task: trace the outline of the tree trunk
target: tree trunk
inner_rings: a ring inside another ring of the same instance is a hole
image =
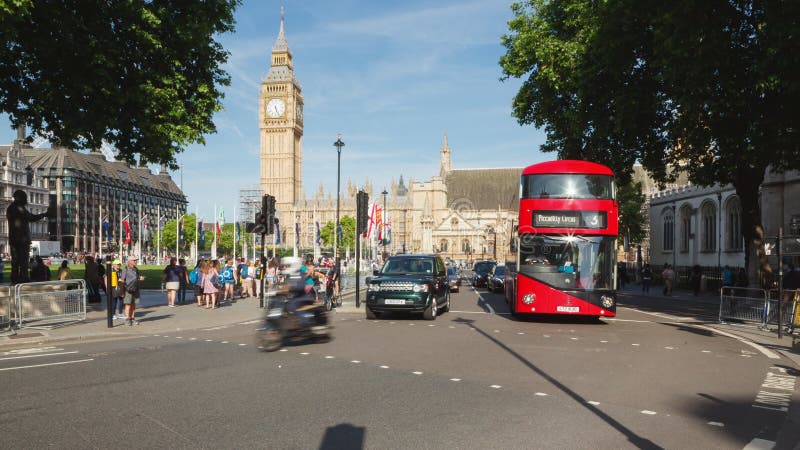
[[[759,194],[760,187],[763,181],[766,167],[749,168],[738,168],[733,184],[740,199],[742,210],[741,227],[745,243],[745,267],[747,271],[751,287],[762,287],[762,280],[772,278],[772,269],[768,261],[764,246],[765,236],[762,221]]]

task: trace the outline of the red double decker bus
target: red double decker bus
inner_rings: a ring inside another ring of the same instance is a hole
[[[558,160],[529,166],[522,171],[521,181],[518,228],[512,244],[516,260],[507,262],[505,277],[505,297],[513,314],[560,314],[611,317],[616,316],[616,241],[618,233],[618,210],[613,172],[606,166],[585,161],[571,160]]]

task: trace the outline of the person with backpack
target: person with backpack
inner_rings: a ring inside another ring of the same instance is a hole
[[[175,307],[176,293],[180,286],[179,271],[177,264],[176,263],[178,258],[172,257],[169,263],[163,271],[162,278],[162,288],[166,286],[168,305],[170,307]]]
[[[228,259],[220,274],[220,280],[224,287],[223,296],[223,301],[228,301],[232,302],[234,299],[234,287],[237,281],[236,271],[233,266],[232,260]]]
[[[236,269],[236,273],[240,284],[241,285],[240,298],[244,298],[249,295],[249,290],[246,285],[247,265],[245,258],[238,258]]]
[[[124,292],[123,297],[123,302],[125,311],[125,315],[128,326],[138,325],[139,323],[135,318],[135,312],[136,306],[140,301],[140,283],[144,280],[144,276],[140,275],[137,266],[137,259],[134,255],[128,258],[128,266],[119,273],[119,283],[120,289]]]
[[[203,295],[202,280],[203,268],[206,262],[200,259],[195,267],[189,274],[189,282],[193,287],[194,294],[196,299],[197,305],[199,307],[203,306]]]
[[[179,277],[179,288],[177,294],[177,302],[182,305],[185,304],[186,291],[189,283],[188,271],[186,265],[186,261],[184,258],[180,258],[178,267]]]
[[[649,291],[653,276],[651,268],[649,264],[645,264],[641,271],[642,289],[643,292],[648,293]]]

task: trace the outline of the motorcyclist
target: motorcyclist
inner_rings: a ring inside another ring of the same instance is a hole
[[[304,327],[308,325],[304,314],[297,314],[299,309],[305,306],[316,303],[316,293],[314,289],[314,281],[311,274],[305,265],[290,264],[287,268],[289,275],[287,279],[287,286],[290,297],[286,305],[287,311],[294,315],[297,319],[300,326]]]

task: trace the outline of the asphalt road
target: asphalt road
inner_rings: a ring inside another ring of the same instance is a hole
[[[0,411],[0,435],[6,448],[486,448],[743,448],[755,440],[774,441],[786,414],[780,401],[797,400],[795,371],[784,358],[771,359],[760,349],[697,327],[692,313],[647,311],[639,305],[619,309],[617,318],[597,322],[568,319],[511,320],[501,296],[466,287],[452,298],[453,310],[431,322],[400,316],[369,322],[360,314],[335,314],[335,339],[327,343],[293,343],[280,352],[266,354],[255,347],[253,322],[166,335],[0,352],[0,379],[5,388]]]

